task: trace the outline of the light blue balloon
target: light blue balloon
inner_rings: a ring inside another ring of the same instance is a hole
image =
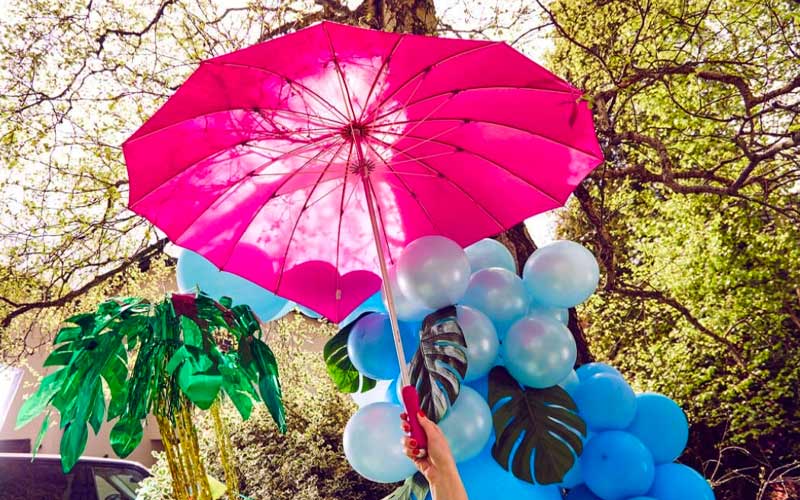
[[[529,307],[528,314],[534,314],[551,316],[553,317],[566,326],[569,322],[569,310],[565,308],[552,308],[533,304]]]
[[[347,345],[348,355],[355,368],[368,377],[380,380],[391,380],[399,374],[399,368],[389,316],[383,313],[372,313],[358,320],[350,332]],[[415,324],[401,322],[399,325],[403,347],[407,362],[412,358],[419,344],[419,335]]]
[[[655,467],[651,454],[640,440],[628,433],[621,431],[608,431],[595,434],[585,445],[581,459],[582,472],[585,483],[593,493],[606,500],[617,500],[647,493],[654,481]],[[687,496],[686,499],[695,497]]]
[[[397,263],[397,282],[404,295],[428,308],[435,310],[458,303],[469,285],[470,265],[465,252],[456,242],[442,236],[434,235],[416,239],[405,248]]]
[[[317,319],[322,318],[321,314],[316,312],[309,308],[298,304],[296,304],[297,311],[306,316],[313,319]]]
[[[575,370],[571,370],[569,374],[561,381],[557,384],[561,387],[572,397],[573,397],[580,383],[578,376]]]
[[[434,311],[415,300],[409,297],[401,290],[397,280],[396,268],[389,269],[389,282],[397,318],[402,321],[421,321],[429,314]],[[385,311],[389,310],[388,300],[381,288],[381,299]]]
[[[405,455],[402,441],[405,436],[401,426],[400,414],[404,411],[400,405],[379,402],[367,405],[359,409],[350,419],[345,428],[343,437],[344,453],[352,468],[364,477],[374,482],[387,483],[401,481],[416,472],[415,464]]]
[[[376,292],[365,301],[357,307],[339,323],[339,327],[341,328],[351,323],[364,313],[373,312],[387,312],[383,304],[380,292]]]
[[[512,473],[503,469],[494,459],[491,454],[492,442],[489,442],[479,455],[472,459],[458,464],[458,469],[468,496],[469,500],[498,500],[502,499],[537,500],[562,500],[560,489],[555,485],[534,485],[515,478]],[[431,499],[430,495],[426,498]]]
[[[506,330],[517,320],[524,316],[528,307],[526,291],[521,279],[515,274],[506,269],[498,268],[482,269],[473,274],[463,298],[461,304],[472,307],[482,312],[491,319],[502,341]]]
[[[510,251],[501,243],[491,238],[485,238],[467,247],[465,250],[473,274],[479,270],[494,267],[504,268],[515,274],[517,273],[516,263],[514,258]]]
[[[574,400],[578,408],[579,413],[590,429],[595,430],[626,429],[632,422],[636,412],[636,395],[625,380],[620,377],[605,373],[598,373],[582,381],[574,395]]]
[[[564,379],[571,371],[577,356],[576,342],[568,329],[554,318],[546,316],[527,316],[514,323],[509,330],[501,346],[501,350],[506,367],[511,375],[522,384],[530,387],[543,388],[554,386]]]
[[[458,397],[443,419],[438,424],[449,442],[452,453],[457,463],[468,460],[478,455],[486,444],[492,432],[492,414],[487,403],[480,394],[468,386],[462,384]]]
[[[463,384],[468,386],[477,392],[484,400],[488,400],[488,376],[486,376],[481,378],[467,382]]]
[[[680,456],[688,442],[689,430],[688,420],[680,406],[668,397],[657,393],[643,393],[636,396],[637,404],[635,416],[632,422],[626,430],[642,441],[648,448],[653,456],[655,463],[659,464],[672,462]]]
[[[356,392],[351,394],[351,397],[355,404],[360,408],[367,405],[378,402],[387,402],[398,403],[388,398],[388,392],[391,387],[392,382],[388,380],[377,380],[374,388],[364,392]]]
[[[212,263],[197,253],[183,249],[178,258],[176,273],[178,287],[181,292],[193,292],[199,289],[215,299],[225,296],[231,297],[234,305],[246,304],[251,307],[260,320],[265,322],[277,319],[285,306],[289,301],[237,275],[221,271]]]
[[[647,496],[637,496],[627,499],[628,500],[658,500],[653,497]]]
[[[582,484],[570,490],[566,496],[564,500],[603,500],[592,492],[587,486]]]
[[[604,373],[614,375],[624,379],[623,375],[615,368],[605,363],[599,362],[592,362],[579,366],[576,371],[579,379],[582,381],[598,373]]]
[[[655,470],[655,479],[648,495],[659,500],[714,500],[715,496],[708,482],[695,470],[682,464],[673,463],[658,465]]]
[[[500,346],[496,331],[490,319],[483,313],[469,306],[460,305],[456,306],[457,314],[457,321],[464,335],[467,346],[466,352],[468,367],[464,380],[469,381],[484,377],[495,364]]]
[[[523,269],[523,279],[532,299],[537,303],[553,307],[568,308],[584,302],[596,290],[599,280],[599,267],[595,258],[591,252],[579,244],[571,241],[561,240],[552,243],[538,249],[530,256]]]

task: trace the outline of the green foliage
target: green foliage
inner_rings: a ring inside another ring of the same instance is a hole
[[[340,391],[346,393],[365,392],[375,387],[376,381],[360,373],[351,362],[347,350],[347,344],[350,332],[355,325],[357,321],[369,313],[366,313],[342,328],[326,342],[323,351],[323,355],[328,373],[331,379]]]
[[[389,494],[397,486],[373,483],[359,476],[346,461],[342,446],[342,431],[355,408],[349,395],[341,393],[329,379],[325,365],[318,352],[308,352],[313,339],[335,335],[336,328],[324,322],[305,319],[300,314],[291,316],[269,325],[267,335],[280,365],[287,419],[287,430],[284,435],[277,431],[267,412],[261,406],[254,409],[252,417],[245,422],[235,417],[234,409],[228,404],[223,406],[223,415],[227,423],[239,472],[242,494],[253,499],[334,500],[375,500]],[[202,455],[210,474],[218,478],[223,476],[210,419],[196,415]],[[165,458],[160,458],[153,470],[156,478],[146,480],[140,496],[141,500],[167,500],[170,489]]]
[[[493,457],[504,469],[509,470],[518,478],[531,483],[551,484],[560,483],[582,451],[583,445],[581,436],[586,436],[586,424],[577,414],[577,407],[569,395],[560,386],[538,389],[522,386],[502,367],[494,367],[489,374],[489,405],[493,410],[493,420],[496,437],[492,450]],[[533,458],[533,474],[530,468]]]
[[[202,409],[207,409],[223,389],[231,397],[243,418],[250,415],[252,403],[241,398],[242,391],[254,399],[258,397],[252,386],[257,385],[265,403],[281,431],[286,429],[276,361],[269,347],[259,338],[261,330],[248,306],[240,306],[230,310],[202,294],[197,296],[175,294],[156,304],[137,298],[112,299],[101,303],[94,313],[84,313],[71,317],[54,339],[61,344],[47,359],[47,364],[60,367],[43,379],[38,391],[24,403],[17,416],[17,428],[27,424],[51,405],[60,413],[63,432],[60,449],[64,471],[70,471],[85,449],[89,426],[98,434],[106,412],[103,380],[110,394],[108,420],[119,417],[110,434],[111,445],[117,455],[124,457],[131,453],[141,441],[143,434],[142,422],[151,411],[171,419],[173,409],[188,402],[180,397],[179,389],[187,399]],[[215,336],[225,332],[248,355],[242,356],[236,351],[220,350]],[[128,372],[127,363],[129,353],[136,358],[132,369]],[[37,439],[39,443],[47,429],[45,425]]]

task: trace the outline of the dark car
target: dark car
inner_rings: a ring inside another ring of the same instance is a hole
[[[0,453],[0,500],[135,500],[141,481],[150,475],[148,470],[138,463],[128,461],[96,458],[81,458],[69,474],[63,474],[59,455],[37,455],[33,462],[30,454],[14,454]]]

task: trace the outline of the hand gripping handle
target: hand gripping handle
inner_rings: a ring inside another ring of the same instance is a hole
[[[420,410],[419,401],[419,397],[415,386],[411,385],[402,388],[402,395],[403,401],[408,417],[408,422],[411,428],[410,437],[417,441],[417,448],[427,450],[427,437],[418,419],[418,414]]]

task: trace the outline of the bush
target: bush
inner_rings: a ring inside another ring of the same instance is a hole
[[[347,421],[356,408],[348,395],[340,394],[328,378],[321,353],[308,352],[311,336],[327,338],[335,332],[335,328],[324,322],[309,321],[298,315],[269,325],[266,339],[278,358],[287,416],[287,433],[281,436],[263,404],[259,406],[248,421],[243,422],[231,405],[224,405],[223,414],[229,429],[239,472],[241,494],[259,500],[352,500],[381,498],[394,489],[397,485],[381,485],[365,480],[350,468],[342,450],[342,432]],[[196,419],[202,452],[209,474],[224,482],[224,478],[210,418],[198,412]],[[145,482],[138,498],[145,500],[170,500],[171,489],[165,457],[159,454],[152,477]]]

